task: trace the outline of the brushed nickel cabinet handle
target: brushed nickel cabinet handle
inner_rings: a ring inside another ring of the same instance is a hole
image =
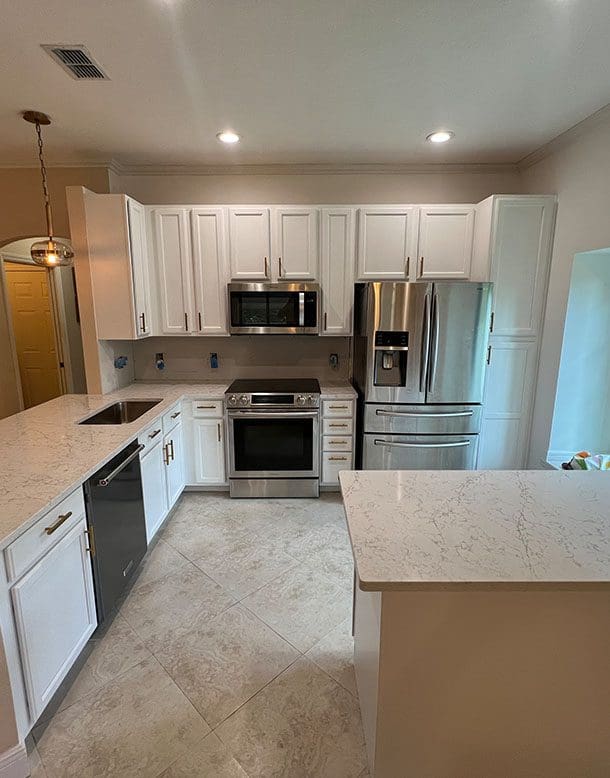
[[[95,551],[94,534],[93,527],[90,527],[83,532],[87,538],[88,542],[88,546],[86,546],[86,549],[90,554],[93,558],[95,555]]]
[[[171,454],[170,454],[172,462],[174,459],[175,461],[175,455],[174,448],[173,439],[169,441],[169,446],[171,449]]]
[[[64,514],[60,514],[56,522],[49,526],[45,527],[45,534],[49,535],[53,534],[59,527],[73,515],[73,511],[69,511]]]
[[[347,461],[347,457],[343,456],[344,457],[331,456],[330,458],[329,456],[329,461]]]
[[[216,406],[214,405],[197,405],[196,408],[199,409],[215,409]]]
[[[174,419],[178,417],[181,413],[181,411],[174,412],[176,413],[171,414],[171,419]]]
[[[330,427],[346,428],[348,425],[344,423],[330,423],[329,426]]]
[[[324,314],[324,326],[323,324],[324,331],[327,331],[328,327],[328,315],[326,311]]]
[[[201,312],[198,312],[198,323],[199,331],[202,331],[202,319]]]
[[[218,442],[222,441],[221,440],[221,425],[219,422],[217,426]]]
[[[424,258],[425,257],[421,256],[420,261],[420,277],[423,276],[424,270]]]
[[[139,317],[141,322],[141,330],[142,332],[146,332],[146,325],[145,314],[146,313],[142,312]]]
[[[490,321],[490,325],[489,329],[490,333],[493,333],[494,329],[495,312],[493,311],[491,312]]]
[[[331,440],[330,439],[329,444],[333,445],[340,445],[344,444],[345,441],[343,440]]]
[[[169,454],[169,444],[165,444],[163,447],[164,455],[164,463],[167,467],[168,466],[170,461]]]
[[[264,257],[264,272],[265,278],[269,278],[268,261],[267,257]]]
[[[492,350],[492,346],[490,345],[489,345],[487,351],[487,356],[486,361],[487,365],[490,365],[491,361]]]
[[[345,405],[329,405],[329,408],[335,410],[346,410],[349,408]]]
[[[405,277],[408,278],[410,273],[410,256],[407,256],[405,263]]]
[[[279,256],[278,261],[279,278],[281,278],[283,277],[282,258],[280,257]]]
[[[154,439],[161,431],[161,429],[157,429],[148,435],[149,439]]]
[[[189,327],[188,326],[188,313],[186,312],[184,313],[185,327],[185,331],[188,331]]]

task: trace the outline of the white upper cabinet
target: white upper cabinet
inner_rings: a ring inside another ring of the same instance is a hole
[[[413,206],[397,207],[396,206],[360,208],[358,212],[358,262],[357,275],[359,280],[407,280],[412,273],[417,254],[419,208]]]
[[[129,240],[131,263],[133,279],[133,287],[135,308],[134,312],[136,318],[135,325],[137,337],[144,337],[150,335],[152,330],[152,316],[149,271],[149,262],[147,242],[146,219],[145,210],[143,206],[131,198],[127,198],[127,212],[129,228]]]
[[[68,204],[71,231],[73,235],[80,235],[88,261],[97,338],[101,340],[132,340],[151,335],[154,315],[151,305],[149,278],[149,257],[144,209],[140,204],[123,194],[97,194],[80,187],[69,187]]]
[[[556,203],[555,196],[496,196],[494,200],[490,242],[491,264],[491,280],[494,284],[494,332],[495,336],[520,337],[535,337],[540,334],[551,252]]]
[[[225,210],[221,208],[198,208],[192,210],[190,215],[191,221],[194,285],[195,315],[194,326],[197,332],[208,335],[223,335],[227,333],[227,291],[228,273],[226,243]]]
[[[352,314],[354,290],[355,240],[355,209],[345,208],[329,208],[321,210],[321,266],[322,312],[321,335],[343,336],[352,334]]]
[[[229,224],[230,268],[232,279],[238,281],[259,280],[263,281],[271,279],[271,249],[270,226],[270,212],[268,208],[239,208],[231,207],[229,211]]]
[[[423,280],[446,279],[466,279],[470,278],[475,212],[474,206],[427,206],[420,208],[419,225],[419,240],[417,270],[417,278]]]
[[[273,246],[271,276],[279,281],[286,280],[317,280],[318,274],[318,210],[314,208],[279,207],[273,209],[273,225],[272,242]]]
[[[159,296],[159,312],[161,333],[169,335],[184,335],[196,330],[197,325],[194,314],[193,283],[188,224],[188,209],[168,207],[154,209],[152,215],[155,235]]]

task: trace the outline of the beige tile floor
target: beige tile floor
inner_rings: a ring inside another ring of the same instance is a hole
[[[79,776],[242,778],[348,778],[367,775],[360,715],[353,669],[350,627],[352,572],[351,556],[340,497],[326,494],[319,500],[273,500],[231,501],[226,495],[185,494],[144,561],[139,575],[113,622],[90,642],[87,653],[35,730],[30,756],[33,777],[40,778]]]

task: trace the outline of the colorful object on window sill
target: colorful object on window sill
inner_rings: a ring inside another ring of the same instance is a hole
[[[573,456],[569,463],[562,465],[563,469],[576,470],[597,470],[610,471],[610,454],[597,454],[593,455],[586,451],[581,451]]]

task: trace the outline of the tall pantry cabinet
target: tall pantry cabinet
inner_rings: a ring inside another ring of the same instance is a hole
[[[475,252],[489,253],[490,279],[494,285],[493,324],[490,339],[483,417],[478,459],[478,469],[517,469],[526,467],[544,311],[548,282],[557,198],[553,196],[492,196],[478,205],[476,218],[479,229],[475,233]]]

